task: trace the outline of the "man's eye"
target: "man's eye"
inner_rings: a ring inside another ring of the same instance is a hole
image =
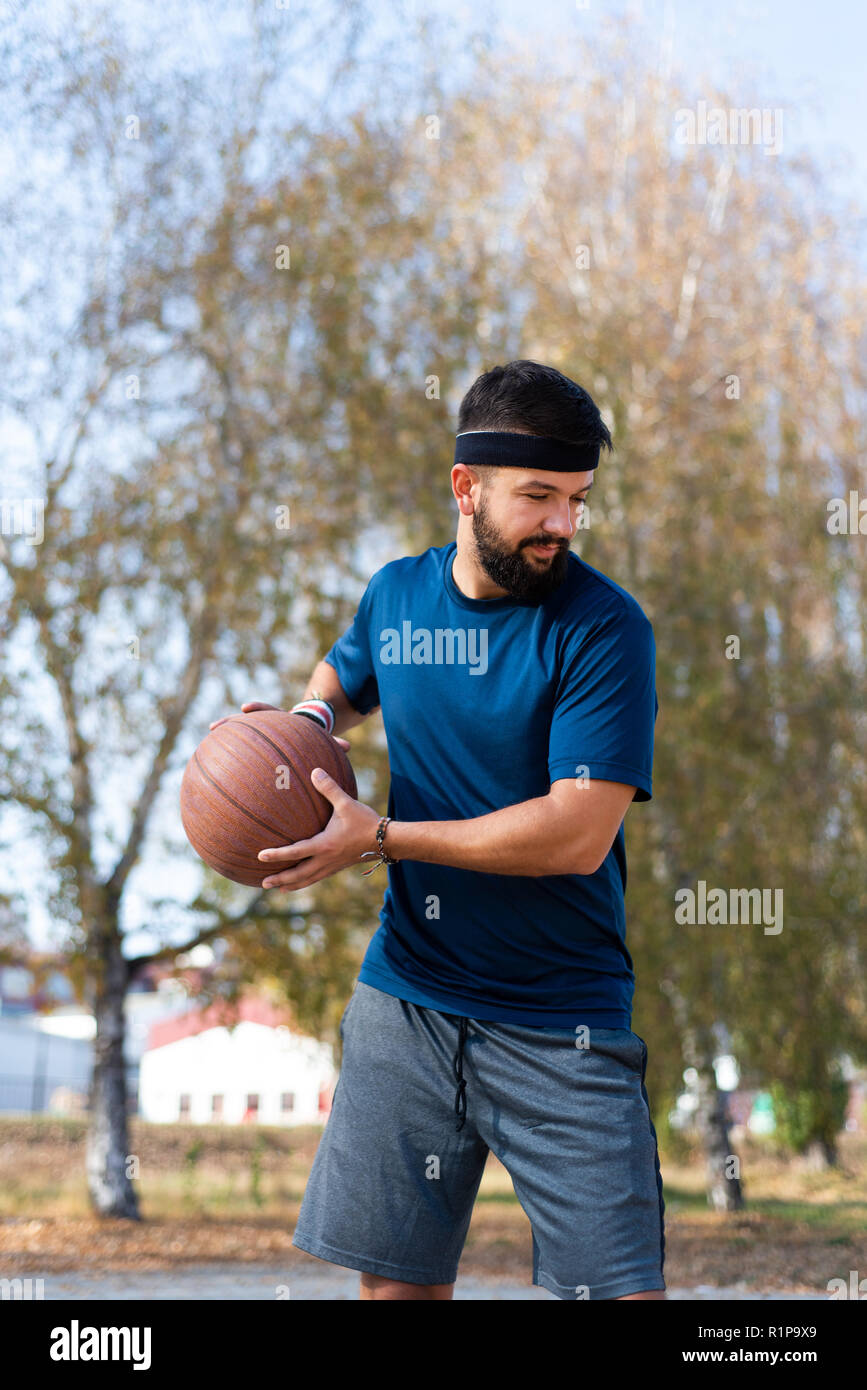
[[[547,494],[525,494],[525,496],[532,500],[547,500]],[[577,505],[584,505],[587,499],[584,497],[579,498],[573,498],[572,501]]]

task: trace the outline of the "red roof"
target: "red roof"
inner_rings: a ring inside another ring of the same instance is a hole
[[[265,1000],[255,998],[243,999],[236,1006],[218,1000],[205,1008],[196,1008],[176,1017],[156,1022],[151,1026],[148,1035],[147,1050],[152,1050],[183,1038],[193,1036],[217,1027],[231,1027],[240,1021],[257,1023],[269,1027],[286,1026],[298,1033],[293,1023],[291,1011],[287,1008],[277,1008]]]

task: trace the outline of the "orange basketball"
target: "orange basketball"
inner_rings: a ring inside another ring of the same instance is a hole
[[[355,776],[345,752],[319,724],[303,715],[267,710],[233,716],[208,734],[191,757],[184,772],[180,794],[181,821],[189,841],[203,861],[227,879],[250,886],[261,887],[263,879],[291,865],[257,860],[263,848],[282,846],[314,836],[325,827],[332,813],[331,803],[314,788],[309,773],[317,766],[324,768],[351,797],[358,796]]]

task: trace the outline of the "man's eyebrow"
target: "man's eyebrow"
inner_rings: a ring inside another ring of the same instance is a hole
[[[520,489],[527,488],[532,488],[536,490],[553,491],[559,491],[556,485],[536,480],[529,480],[519,485]],[[578,489],[576,493],[587,492],[593,487],[594,483],[592,481],[584,487]]]

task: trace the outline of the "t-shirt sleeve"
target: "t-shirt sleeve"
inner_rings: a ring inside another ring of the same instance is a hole
[[[651,800],[654,727],[658,708],[655,684],[655,642],[651,624],[638,605],[622,604],[607,611],[589,630],[580,634],[566,654],[558,683],[550,734],[548,770],[550,781],[577,776],[635,785],[634,801]]]
[[[372,653],[371,631],[374,577],[370,581],[363,595],[352,623],[324,656],[323,660],[333,666],[350,703],[360,713],[366,715],[380,705],[380,700]]]

